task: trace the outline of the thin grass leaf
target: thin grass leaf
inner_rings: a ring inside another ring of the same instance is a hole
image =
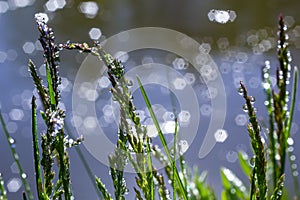
[[[250,165],[249,166],[248,155],[244,152],[240,151],[239,153],[238,151],[238,158],[240,166],[243,171],[247,177],[250,177],[252,169]]]
[[[34,83],[39,95],[44,108],[46,109],[49,108],[48,97],[48,92],[46,87],[42,84],[42,80],[37,73],[37,69],[32,60],[29,60],[29,62],[28,67],[32,78],[34,82]]]
[[[273,194],[270,199],[271,200],[280,200],[283,194],[284,185],[284,181],[285,175],[283,174],[279,179],[274,190]]]
[[[175,119],[175,124],[174,137],[173,154],[173,164],[172,168],[173,174],[173,179],[172,183],[173,191],[173,199],[176,199],[176,180],[175,182],[176,178],[175,178],[176,162],[177,148],[177,142],[178,126],[178,121],[176,117]]]
[[[170,163],[174,163],[172,161],[172,158],[169,150],[167,146],[167,144],[160,127],[149,100],[142,84],[139,78],[137,76],[138,83],[145,102],[150,114],[153,121],[155,125],[157,130],[164,149],[168,159]],[[184,186],[179,176],[179,174],[177,168],[175,167],[174,169],[176,180],[179,186],[179,190],[180,190],[182,195],[185,200],[187,200],[187,194]]]
[[[51,74],[48,63],[45,63],[46,70],[46,74],[48,85],[49,94],[50,100],[50,104],[52,109],[54,110],[56,106],[55,93],[53,87],[52,79]]]
[[[1,172],[0,174],[0,200],[7,200],[7,196],[6,195],[7,193],[5,189],[4,183]]]
[[[104,200],[113,200],[111,196],[107,190],[105,186],[100,179],[101,178],[96,177],[96,180],[95,178],[97,186],[100,192],[102,193]]]
[[[15,141],[10,135],[8,131],[4,120],[2,114],[1,110],[0,113],[0,121],[4,132],[8,143],[9,145],[10,150],[13,156],[14,160],[17,165],[18,170],[24,187],[27,195],[29,199],[29,200],[33,200],[33,195],[32,195],[30,187],[26,179],[26,175],[24,172],[20,163],[19,156],[16,151],[15,148]]]
[[[36,99],[34,95],[32,98],[32,133],[33,145],[34,159],[35,173],[36,183],[36,187],[37,191],[38,199],[42,199],[43,187],[42,179],[41,174],[40,158],[39,151],[39,147],[37,131],[37,121],[36,116],[37,118],[36,110],[36,106],[35,101]]]

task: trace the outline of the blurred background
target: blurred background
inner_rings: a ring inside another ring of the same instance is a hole
[[[48,24],[53,28],[57,42],[63,43],[68,40],[92,44],[94,40],[102,40],[120,32],[139,27],[161,27],[178,31],[196,40],[200,45],[201,49],[206,51],[218,67],[224,83],[226,92],[227,108],[225,124],[221,131],[227,136],[220,140],[203,160],[198,157],[198,152],[210,119],[212,95],[209,94],[201,76],[188,62],[183,69],[178,61],[179,57],[168,52],[148,49],[135,52],[123,52],[122,60],[129,69],[137,65],[148,63],[162,63],[179,71],[197,94],[200,112],[199,133],[184,155],[189,166],[197,166],[201,171],[208,170],[208,183],[220,194],[222,188],[219,173],[220,167],[225,166],[232,170],[248,185],[248,179],[242,174],[238,164],[237,153],[240,149],[252,155],[246,128],[247,120],[246,113],[242,111],[243,99],[237,93],[238,84],[241,79],[248,88],[250,94],[256,97],[256,105],[261,123],[267,122],[267,113],[264,104],[265,98],[261,83],[261,69],[266,59],[271,61],[272,80],[275,80],[275,69],[278,65],[276,50],[277,42],[277,27],[278,15],[282,13],[288,29],[290,49],[293,58],[292,66],[298,65],[300,61],[300,14],[298,10],[300,2],[295,0],[278,1],[274,0],[258,1],[224,1],[218,0],[208,1],[192,0],[182,1],[178,0],[146,1],[122,0],[96,1],[54,0],[45,1],[23,0],[0,1],[0,96],[1,108],[9,131],[16,141],[16,149],[19,153],[22,164],[33,189],[34,180],[30,112],[30,100],[34,91],[34,87],[27,68],[28,60],[32,58],[39,69],[40,75],[44,77],[42,49],[37,39],[39,35],[34,19],[34,14],[40,12],[46,13],[49,18]],[[73,125],[91,126],[92,121],[72,116],[71,98],[72,88],[77,71],[86,55],[73,51],[62,51],[60,73],[62,77],[62,107],[66,109],[67,116],[66,122],[77,135]],[[7,187],[9,199],[20,199],[23,190],[17,169],[2,130],[0,130],[0,169]],[[108,91],[110,86],[106,77],[99,77],[98,96],[95,103],[99,122],[105,131],[114,135],[108,137],[114,142],[117,125],[113,117],[110,95]],[[71,173],[75,199],[97,199],[97,195],[75,151],[70,149]],[[161,122],[171,119],[172,108],[167,89],[156,85],[150,85],[146,87],[161,118]],[[101,178],[111,192],[113,191],[108,167],[98,161],[81,144],[81,148],[95,175]],[[298,95],[293,126],[291,132],[294,141],[296,158],[299,155],[299,126],[300,96]],[[144,124],[150,123],[147,111],[139,93],[133,92]],[[292,185],[292,175],[288,167],[287,184]],[[129,185],[134,185],[134,175],[127,174]],[[39,130],[41,133],[45,125],[39,116]],[[128,199],[133,199],[131,190],[128,195]],[[289,187],[292,195],[294,187]],[[187,123],[194,118],[187,118]]]

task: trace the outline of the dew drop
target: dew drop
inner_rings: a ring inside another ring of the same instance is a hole
[[[14,139],[10,137],[9,140],[10,145],[11,144],[15,144],[15,140]]]
[[[242,89],[244,88],[240,87],[238,89],[238,93],[241,95],[243,95],[244,90]]]
[[[248,112],[248,108],[246,104],[245,105],[244,104],[242,108],[244,112]]]
[[[27,178],[27,174],[26,173],[22,173],[21,176],[24,180],[25,179]]]
[[[269,101],[264,101],[264,105],[267,106],[269,105]]]
[[[251,96],[250,99],[250,103],[253,104],[254,104],[256,100],[255,97]]]
[[[287,140],[288,145],[293,145],[294,143],[294,141],[290,136]]]

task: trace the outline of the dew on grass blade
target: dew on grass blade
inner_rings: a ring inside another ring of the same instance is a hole
[[[244,91],[242,87],[239,87],[238,90],[238,94],[243,95]]]
[[[242,108],[244,112],[248,112],[248,108],[246,104],[245,105],[244,104]]]

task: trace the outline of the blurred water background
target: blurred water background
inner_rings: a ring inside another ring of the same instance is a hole
[[[237,152],[242,149],[251,155],[251,150],[246,129],[247,118],[242,109],[243,101],[237,92],[238,81],[242,80],[247,86],[251,95],[255,96],[259,119],[263,121],[267,121],[266,109],[263,103],[265,99],[261,83],[261,68],[266,60],[271,60],[273,79],[275,74],[275,69],[278,65],[276,53],[278,15],[282,13],[288,27],[291,54],[293,58],[292,65],[300,64],[300,15],[299,10],[300,2],[296,0],[276,1],[277,0],[229,1],[214,0],[210,1],[190,0],[186,1],[174,0],[151,1],[115,0],[86,1],[62,0],[37,1],[33,0],[9,0],[0,2],[0,95],[1,109],[6,120],[8,129],[16,141],[16,147],[32,188],[34,188],[34,180],[30,114],[30,101],[34,87],[27,69],[28,60],[32,58],[39,68],[39,72],[44,76],[42,53],[38,40],[38,33],[34,19],[34,14],[38,12],[46,12],[49,18],[49,24],[55,32],[57,42],[75,41],[92,43],[93,39],[102,40],[125,30],[142,27],[161,27],[175,30],[181,32],[198,41],[218,67],[225,85],[227,105],[226,121],[222,131],[227,137],[216,144],[211,152],[203,159],[198,158],[198,152],[210,119],[211,109],[210,98],[214,98],[208,93],[199,73],[190,66],[185,69],[180,69],[177,56],[164,51],[154,50],[147,50],[135,52],[125,52],[124,62],[129,68],[139,64],[152,63],[162,63],[178,70],[186,79],[187,84],[191,85],[197,94],[200,110],[200,127],[197,136],[185,154],[187,162],[190,166],[197,165],[201,171],[208,170],[208,182],[219,194],[222,188],[219,173],[220,167],[225,166],[237,173],[248,186],[248,177],[244,177],[238,165]],[[62,101],[67,113],[66,123],[76,132],[72,125],[75,120],[84,126],[91,126],[91,119],[83,119],[72,116],[71,105],[72,87],[76,73],[86,55],[76,52],[63,51],[61,55],[61,64],[60,73],[62,77]],[[0,130],[0,169],[9,192],[7,196],[11,199],[20,199],[22,190],[16,166],[11,155],[2,130]],[[75,199],[97,199],[97,196],[75,151],[70,149],[72,181]],[[110,103],[109,84],[104,76],[98,84],[102,92],[98,94],[96,104],[98,119],[105,131],[115,135],[117,125],[114,120]],[[170,114],[172,108],[165,88],[155,85],[150,85],[146,87],[156,107],[162,121],[171,118]],[[112,192],[112,186],[107,167],[95,159],[82,145],[81,148],[95,175],[99,176]],[[292,133],[295,145],[295,155],[299,157],[299,122],[300,100],[298,97]],[[138,92],[134,92],[139,111],[143,117],[143,123],[147,124],[149,120],[145,106],[141,100],[141,96]],[[129,185],[134,185],[134,176],[128,173]],[[291,185],[291,174],[288,167],[287,184]],[[39,118],[39,131],[44,128],[41,118]],[[172,84],[183,84],[172,79]],[[131,190],[128,199],[133,199]],[[208,68],[207,75],[212,75]],[[114,136],[109,136],[113,142]],[[220,14],[217,10],[224,10]],[[290,187],[292,195],[294,190]],[[199,62],[203,62],[199,57]]]

